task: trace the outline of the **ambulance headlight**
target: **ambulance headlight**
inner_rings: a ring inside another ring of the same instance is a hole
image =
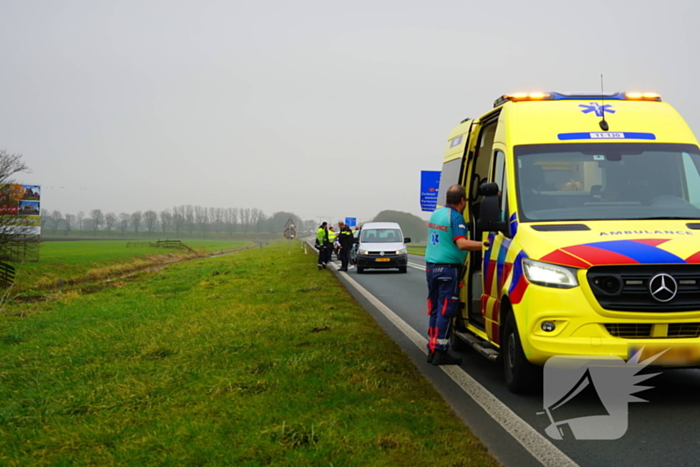
[[[407,253],[407,251],[404,247],[404,249],[397,250],[396,253],[398,255],[402,255]]]
[[[358,254],[361,255],[367,255],[369,254],[368,250],[360,249],[358,249]]]
[[[565,267],[541,262],[528,259],[523,259],[523,267],[525,275],[528,281],[534,284],[548,287],[563,288],[571,288],[579,285],[576,276],[575,269]]]

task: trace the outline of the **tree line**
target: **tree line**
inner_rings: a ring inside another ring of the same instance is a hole
[[[268,217],[264,212],[256,208],[222,208],[182,205],[160,211],[151,210],[117,214],[113,212],[104,213],[101,209],[94,209],[88,212],[80,211],[74,214],[70,213],[63,214],[59,209],[42,214],[42,229],[44,234],[51,232],[55,233],[62,232],[67,235],[72,231],[92,231],[95,235],[99,231],[128,233],[164,234],[173,232],[177,235],[184,233],[192,234],[197,233],[205,237],[210,233],[228,233],[232,235],[237,232],[247,233],[252,232],[282,232],[291,219],[296,228],[308,229],[316,223],[311,220],[303,221],[293,213],[279,211]]]
[[[104,212],[100,209],[94,209],[88,212],[79,211],[75,214],[64,214],[58,210],[42,213],[42,229],[44,235],[61,233],[68,235],[73,231],[92,231],[96,236],[98,231],[105,232],[144,234],[173,234],[178,235],[186,233],[191,236],[196,233],[205,237],[211,233],[222,234],[246,233],[282,232],[291,220],[299,234],[303,232],[315,232],[319,223],[314,220],[302,220],[294,213],[281,211],[268,216],[262,211],[256,208],[219,208],[188,205],[182,205],[158,212],[153,210],[124,213]],[[413,214],[398,211],[386,210],[381,212],[371,221],[392,221],[400,224],[405,235],[411,237],[414,242],[424,242],[427,234],[426,222]],[[334,225],[333,221],[329,220],[330,225]]]

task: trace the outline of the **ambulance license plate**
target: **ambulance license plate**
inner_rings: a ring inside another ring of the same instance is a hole
[[[696,365],[700,363],[700,346],[691,344],[672,345],[666,344],[647,344],[640,346],[636,346],[632,345],[628,347],[628,358],[641,351],[640,362],[657,355],[659,356],[651,363],[657,365],[678,366],[683,366]]]
[[[388,258],[376,258],[375,261],[378,262],[387,262],[391,260]]]

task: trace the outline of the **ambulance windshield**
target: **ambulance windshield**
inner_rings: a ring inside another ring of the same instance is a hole
[[[400,229],[384,228],[366,228],[361,230],[361,242],[366,243],[390,243],[403,242],[403,238]]]
[[[700,150],[695,145],[650,143],[590,143],[576,144],[523,145],[515,147],[516,175],[519,216],[520,221],[608,220],[606,219],[700,219]]]

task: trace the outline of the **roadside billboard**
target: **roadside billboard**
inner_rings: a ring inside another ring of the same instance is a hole
[[[8,217],[4,217],[3,224],[9,228],[14,224],[21,233],[27,235],[40,235],[41,231],[41,187],[38,185],[31,185],[13,184],[0,187],[0,215],[10,214],[17,216],[15,222]]]

